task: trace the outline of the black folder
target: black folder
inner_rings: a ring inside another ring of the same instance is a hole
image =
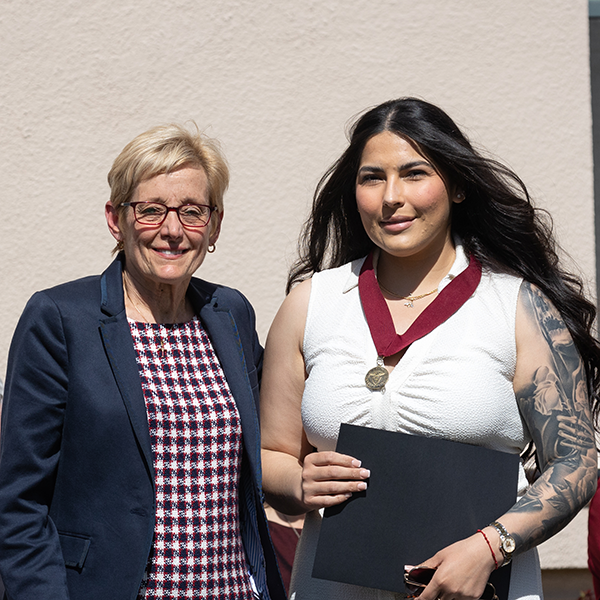
[[[355,493],[348,501],[325,510],[313,570],[313,577],[398,592],[406,592],[403,579],[404,565],[418,565],[449,544],[469,536],[498,518],[516,503],[520,457],[516,455],[452,441],[341,424],[336,451],[358,458],[371,473],[366,491]],[[490,580],[495,586],[500,600],[507,599],[510,574],[510,565],[493,572]]]

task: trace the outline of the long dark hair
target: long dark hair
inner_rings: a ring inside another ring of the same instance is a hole
[[[586,367],[591,406],[595,415],[598,411],[598,392],[600,388],[600,345],[591,332],[596,313],[595,307],[584,296],[582,283],[579,278],[563,270],[560,265],[550,217],[545,211],[534,208],[525,185],[515,173],[500,163],[478,153],[450,117],[438,107],[416,98],[402,98],[384,103],[363,114],[351,129],[349,146],[340,158],[321,179],[316,189],[311,216],[306,223],[300,244],[300,257],[289,274],[287,292],[297,282],[323,269],[336,267],[368,254],[374,245],[365,232],[357,209],[355,192],[356,178],[363,150],[368,140],[379,132],[390,131],[404,138],[438,170],[448,188],[461,189],[466,199],[452,206],[452,230],[461,237],[466,253],[476,257],[485,268],[514,274],[534,284],[541,289],[561,314]]]

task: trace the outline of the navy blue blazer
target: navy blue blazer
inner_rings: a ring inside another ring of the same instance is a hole
[[[136,358],[125,310],[122,283],[123,255],[119,256],[101,276],[89,277],[34,294],[17,325],[9,356],[0,441],[0,571],[9,600],[135,600],[153,542],[155,514],[154,472],[149,431]],[[283,600],[285,596],[269,537],[262,502],[259,423],[257,410],[259,377],[262,365],[262,350],[255,332],[254,311],[238,291],[192,278],[187,295],[207,331],[222,366],[241,417],[244,449],[240,487],[240,529],[250,569],[262,599]]]

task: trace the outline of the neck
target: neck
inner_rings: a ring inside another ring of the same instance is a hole
[[[187,286],[155,285],[150,285],[131,276],[126,269],[123,273],[123,282],[126,312],[128,317],[139,321],[151,323],[177,323],[189,321],[193,316],[193,312],[186,299]]]
[[[377,277],[383,286],[393,294],[401,297],[404,296],[417,295],[435,290],[442,280],[449,272],[454,262],[456,255],[455,247],[451,242],[438,252],[433,252],[423,255],[407,257],[396,257],[381,250],[377,265]]]

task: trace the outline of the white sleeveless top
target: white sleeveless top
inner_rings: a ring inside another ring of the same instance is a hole
[[[458,311],[433,331],[411,344],[391,374],[383,391],[370,391],[365,384],[366,372],[376,365],[377,353],[360,303],[358,279],[364,258],[340,267],[314,274],[306,322],[303,349],[307,375],[302,403],[302,421],[308,440],[318,451],[335,450],[340,423],[345,423],[470,443],[511,453],[520,453],[531,439],[520,416],[512,384],[516,362],[515,324],[517,300],[522,280],[513,276],[484,271],[477,290]],[[292,600],[357,600],[402,598],[400,594],[315,579],[310,576],[320,524],[319,512],[309,513],[297,552],[290,590]],[[536,551],[528,551],[513,560],[509,600],[537,600],[542,597],[541,579]],[[454,265],[440,285],[440,290],[469,265],[460,243]],[[518,494],[525,492],[528,483],[521,468]]]

